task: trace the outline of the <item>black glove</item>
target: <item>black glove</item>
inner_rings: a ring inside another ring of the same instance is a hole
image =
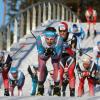
[[[12,59],[10,55],[9,54],[6,60],[5,64],[8,64],[12,62]]]
[[[81,48],[79,51],[79,55],[82,56],[83,52]]]
[[[27,70],[30,75],[32,76],[33,74],[31,70],[30,65]]]
[[[54,49],[52,48],[46,48],[45,50],[45,54],[46,56],[53,55],[53,53]]]

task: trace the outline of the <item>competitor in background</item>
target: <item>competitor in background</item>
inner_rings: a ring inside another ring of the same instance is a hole
[[[32,81],[32,89],[31,96],[36,94],[36,90],[38,82],[38,77],[37,73],[38,69],[33,65],[34,66],[28,66],[28,70],[27,68],[29,74],[30,74]]]
[[[76,67],[76,69],[78,73],[79,79],[78,94],[79,97],[83,95],[84,91],[84,86],[85,82],[84,84],[85,80],[86,79],[87,79],[89,87],[89,92],[91,96],[94,96],[94,90],[95,80],[94,80],[96,75],[97,69],[97,65],[92,61],[90,57],[86,56],[85,57],[81,57],[80,61],[79,62]]]
[[[100,84],[100,41],[98,41],[96,46],[93,48],[94,60],[97,65],[97,71],[98,71],[96,75],[96,81],[95,79],[96,83],[96,84]]]
[[[38,53],[38,57],[39,69],[38,86],[38,91],[37,95],[43,95],[44,91],[44,85],[46,74],[45,69],[46,71],[46,64],[47,60],[51,57],[51,62],[53,66],[54,70],[54,77],[53,75],[54,85],[55,83],[54,88],[53,95],[56,95],[60,96],[60,92],[59,79],[60,81],[59,76],[59,72],[58,74],[59,66],[59,62],[62,51],[62,49],[63,39],[59,36],[57,36],[56,31],[57,30],[53,27],[49,27],[44,30],[46,31],[44,31],[42,36],[38,36],[36,40]]]
[[[85,33],[83,29],[81,29],[83,28],[77,25],[78,24],[73,24],[71,28],[69,29],[69,33],[71,33],[77,37],[77,48],[80,49],[81,47],[81,42],[84,38],[85,37]]]
[[[88,36],[86,37],[90,36],[90,25],[93,25],[94,35],[95,37],[96,35],[96,24],[97,18],[97,14],[96,10],[93,9],[93,7],[89,6],[86,11],[85,14],[86,19],[87,21],[87,25],[88,29],[87,30],[87,34]]]
[[[18,91],[18,96],[22,96],[22,89],[24,84],[25,78],[24,74],[22,74],[24,73],[19,70],[18,71],[16,67],[11,67],[9,73],[8,72],[9,82],[10,88],[11,96],[14,96],[14,89],[17,85]]]
[[[98,41],[96,46],[93,48],[94,60],[95,60],[98,67],[97,68],[100,72],[100,41]]]
[[[9,96],[9,86],[8,73],[10,69],[12,61],[12,60],[11,56],[6,52],[2,51],[0,53],[0,73],[2,73],[3,82],[4,86],[4,94],[5,96]]]
[[[75,76],[74,71],[76,63],[75,48],[76,50],[77,44],[77,40],[76,36],[68,32],[68,26],[66,22],[61,22],[59,26],[59,34],[63,39],[63,49],[61,58],[60,63],[61,67],[60,65],[60,84],[62,87],[63,89],[63,85],[65,87],[64,85],[69,83],[65,83],[65,81],[63,84],[63,77],[64,73],[67,73],[68,73],[69,82],[70,96],[75,96]],[[64,93],[62,94],[66,94],[64,92],[66,91],[62,91]],[[68,74],[66,74],[64,74],[66,75]],[[67,80],[66,82],[68,82]]]

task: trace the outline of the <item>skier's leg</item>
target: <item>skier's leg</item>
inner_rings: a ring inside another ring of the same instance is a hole
[[[36,81],[32,79],[32,90],[31,95],[35,95],[36,93],[37,83],[38,85],[37,79]]]
[[[60,88],[62,86],[63,80],[64,69],[61,65],[60,67]]]
[[[22,90],[25,80],[24,78],[22,81],[22,83],[19,87],[18,85],[18,96],[22,96]]]
[[[14,96],[14,91],[15,85],[11,85],[13,86],[10,86],[10,95],[13,96]]]
[[[74,71],[76,63],[75,64],[75,60],[69,67],[68,69],[68,73],[69,77],[68,75],[69,79],[69,84],[70,92],[70,96],[75,96],[75,75]]]
[[[66,96],[66,93],[65,93],[67,85],[68,85],[69,81],[67,80],[63,80],[62,86],[62,90],[63,96]]]
[[[84,89],[84,82],[85,78],[80,78],[79,81],[78,91],[78,95],[79,97],[82,96]]]
[[[53,92],[51,91],[53,91],[53,87],[55,86],[51,85],[50,86],[48,90],[49,97],[50,95],[51,97]]]
[[[4,94],[5,96],[9,96],[9,84],[8,75],[7,71],[3,71],[2,74],[4,86],[5,90]]]
[[[89,91],[90,95],[93,96],[94,96],[94,82],[93,78],[88,78]]]
[[[45,73],[46,67],[46,60],[44,60],[39,57],[38,56],[39,68],[38,81],[38,91],[37,95],[43,95],[44,91],[44,83],[46,75],[46,71]]]
[[[59,85],[60,79],[59,66],[59,60],[58,59],[54,60],[56,59],[52,59],[52,63],[54,68],[54,90],[53,95],[57,95],[60,96],[61,95],[60,92],[60,83]]]
[[[96,32],[96,20],[97,20],[96,16],[94,16],[93,25],[94,37],[97,35]]]
[[[90,22],[87,22],[87,39],[90,35]]]

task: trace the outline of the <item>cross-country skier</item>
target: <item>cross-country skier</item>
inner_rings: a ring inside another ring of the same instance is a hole
[[[63,83],[63,79],[64,69],[69,69],[64,73],[68,73],[69,82],[70,96],[75,96],[75,76],[74,71],[76,63],[75,50],[77,46],[77,40],[76,36],[68,32],[68,24],[65,22],[61,22],[58,28],[59,30],[59,34],[63,39],[63,49],[61,58],[60,63],[61,61],[60,66],[61,64],[60,71],[60,82],[61,86]]]
[[[98,41],[96,46],[93,48],[94,60],[95,60],[98,67],[97,68],[100,72],[100,41]]]
[[[46,31],[44,31],[42,36],[38,36],[36,40],[38,53],[38,57],[39,69],[39,77],[37,78],[39,78],[38,82],[39,80],[38,85],[38,93],[36,94],[43,95],[44,91],[44,83],[46,75],[46,71],[45,73],[46,68],[46,64],[47,60],[51,57],[51,62],[53,66],[54,70],[54,84],[55,84],[54,88],[53,95],[58,95],[59,97],[60,93],[59,78],[58,79],[59,74],[58,76],[59,72],[58,74],[59,66],[59,62],[62,51],[62,47],[63,39],[59,36],[57,36],[56,31],[57,30],[53,27],[49,27],[44,30]]]
[[[4,89],[4,94],[5,96],[9,96],[9,86],[8,73],[10,69],[12,61],[12,57],[6,52],[2,51],[0,53],[0,73],[2,73],[2,75],[4,87],[5,91]]]
[[[96,10],[93,9],[93,7],[89,6],[86,11],[85,14],[85,15],[87,22],[87,28],[88,26],[87,32],[88,34],[86,35],[90,36],[90,26],[93,25],[94,35],[95,37],[96,35],[96,27],[95,29],[97,18],[97,14]]]
[[[77,48],[80,49],[81,47],[81,40],[83,40],[85,36],[85,33],[81,26],[77,25],[78,24],[73,24],[69,30],[69,34],[70,33],[74,34],[77,38]]]
[[[96,84],[100,84],[100,41],[98,41],[96,46],[94,46],[93,51],[94,56],[94,60],[97,65],[97,71],[98,71],[96,75],[96,81],[95,79],[96,83]]]
[[[84,91],[84,86],[85,82],[84,84],[85,80],[86,79],[87,79],[89,87],[89,92],[91,96],[94,96],[94,89],[95,81],[94,80],[96,75],[97,69],[97,65],[93,62],[95,61],[90,60],[92,59],[86,55],[84,56],[82,56],[79,62],[76,67],[78,73],[79,79],[78,94],[79,97],[83,95]]]
[[[31,96],[36,94],[36,90],[38,82],[38,74],[37,76],[38,67],[37,69],[34,65],[32,66],[28,66],[28,70],[27,68],[29,74],[30,74],[32,81],[32,89]]]
[[[14,89],[17,85],[18,91],[18,96],[22,96],[22,89],[24,84],[25,78],[25,77],[22,71],[19,70],[15,67],[11,67],[9,73],[8,72],[9,82],[10,88],[11,96],[14,96]]]

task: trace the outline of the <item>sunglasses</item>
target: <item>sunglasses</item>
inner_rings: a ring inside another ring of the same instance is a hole
[[[46,40],[55,40],[55,38],[46,38]]]
[[[66,30],[59,30],[59,32],[66,32]]]

